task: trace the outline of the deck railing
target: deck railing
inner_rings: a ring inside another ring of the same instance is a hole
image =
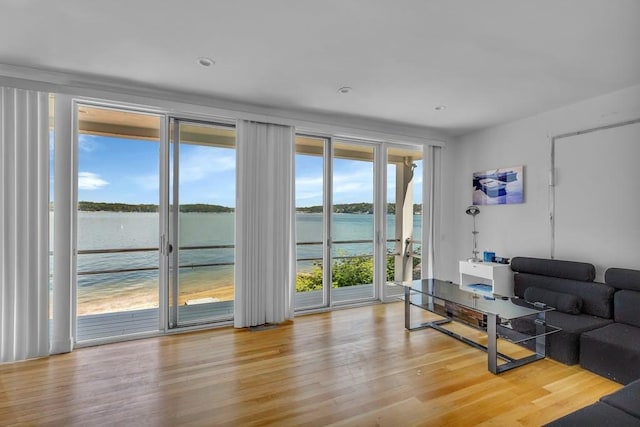
[[[113,254],[120,253],[149,252],[154,252],[160,249],[156,247],[145,247],[141,248],[124,248],[92,249],[78,250],[76,254],[81,255]],[[85,271],[78,271],[77,276],[89,275],[126,273],[142,271],[152,271],[160,269],[156,266],[154,267],[142,267]],[[234,249],[235,245],[202,245],[200,246],[185,246],[178,249],[182,251],[187,250]],[[177,268],[194,268],[224,266],[234,265],[236,262],[217,262],[215,263],[183,264]],[[340,241],[333,241],[332,245],[358,244],[373,243],[373,240],[344,240]],[[360,254],[356,255],[346,255],[332,256],[332,259],[348,259],[355,258],[372,257],[372,254]],[[295,245],[300,246],[322,245],[322,242],[314,242],[299,242]],[[322,258],[314,257],[312,258],[297,258],[296,261],[322,261]],[[400,241],[399,239],[389,239],[386,243],[396,243]],[[413,251],[412,256],[421,258],[421,254]],[[421,244],[421,241],[413,240],[413,244]],[[402,253],[389,253],[388,255],[396,256]]]

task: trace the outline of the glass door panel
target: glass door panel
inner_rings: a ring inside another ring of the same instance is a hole
[[[302,309],[326,306],[328,301],[324,277],[325,273],[323,269],[325,249],[325,243],[324,176],[325,163],[324,159],[327,143],[327,139],[307,136],[296,136],[296,143],[295,172],[296,202],[296,248],[297,266],[295,308]]]
[[[76,283],[77,341],[83,341],[159,330],[159,167],[161,118],[155,115],[79,104],[76,111],[78,164],[77,185],[77,279]]]
[[[375,223],[374,218],[374,160],[376,145],[363,145],[336,141],[333,146],[332,173],[332,192],[331,263],[332,303],[371,299],[376,296],[374,284]]]
[[[171,315],[170,322],[171,327],[233,319],[234,288],[235,169],[235,128],[175,119],[172,124],[172,155],[170,161],[173,170],[170,233],[172,245],[170,292]]]
[[[401,281],[420,279],[422,252],[421,240],[422,208],[422,185],[423,155],[421,149],[409,147],[389,147],[387,151],[387,216],[386,231],[387,237],[386,252],[386,282]],[[400,287],[385,284],[385,298],[401,295],[403,291]]]

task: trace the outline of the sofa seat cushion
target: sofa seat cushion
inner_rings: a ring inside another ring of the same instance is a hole
[[[556,326],[567,332],[580,334],[584,332],[589,331],[603,327],[612,323],[612,319],[606,319],[596,316],[585,314],[573,315],[556,311],[552,311],[547,313],[546,314],[546,320],[549,325]]]
[[[633,427],[640,427],[640,419],[635,418],[627,413],[602,402],[597,402],[545,425],[545,426],[560,427]]]
[[[623,411],[639,419],[640,419],[640,380],[636,380],[612,394],[602,397],[601,401],[607,404]]]
[[[527,288],[524,293],[524,299],[530,303],[541,302],[548,306],[552,307],[561,312],[571,314],[580,314],[582,306],[582,299],[575,295],[553,291],[546,289],[532,286]]]
[[[603,327],[612,323],[612,319],[605,319],[598,317],[585,314],[573,315],[556,311],[546,312],[546,318],[547,324],[561,328],[559,332],[551,334],[546,337],[546,355],[553,359],[569,365],[577,364],[579,362],[580,350],[580,335],[584,332]],[[512,325],[513,329],[526,334],[533,334],[535,327],[534,319],[530,318],[522,318],[512,320]],[[526,347],[533,349],[535,344],[533,340],[526,343]]]
[[[583,333],[580,340],[580,365],[584,368],[620,383],[627,384],[640,378],[640,328],[620,323],[613,323],[603,327]]]

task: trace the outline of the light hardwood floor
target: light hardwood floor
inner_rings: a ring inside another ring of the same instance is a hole
[[[547,359],[496,376],[488,372],[486,354],[433,330],[406,332],[403,328],[403,303],[392,303],[297,317],[294,321],[273,329],[253,332],[228,328],[79,349],[69,354],[12,364],[0,365],[0,425],[98,426],[103,425],[162,426],[185,425],[312,425],[367,426],[371,425],[500,426],[540,425],[593,402],[622,386],[575,366],[569,367]]]

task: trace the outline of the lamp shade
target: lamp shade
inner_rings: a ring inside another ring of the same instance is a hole
[[[476,206],[475,205],[471,205],[466,209],[465,213],[469,215],[474,216],[478,215],[480,213],[480,209]]]

